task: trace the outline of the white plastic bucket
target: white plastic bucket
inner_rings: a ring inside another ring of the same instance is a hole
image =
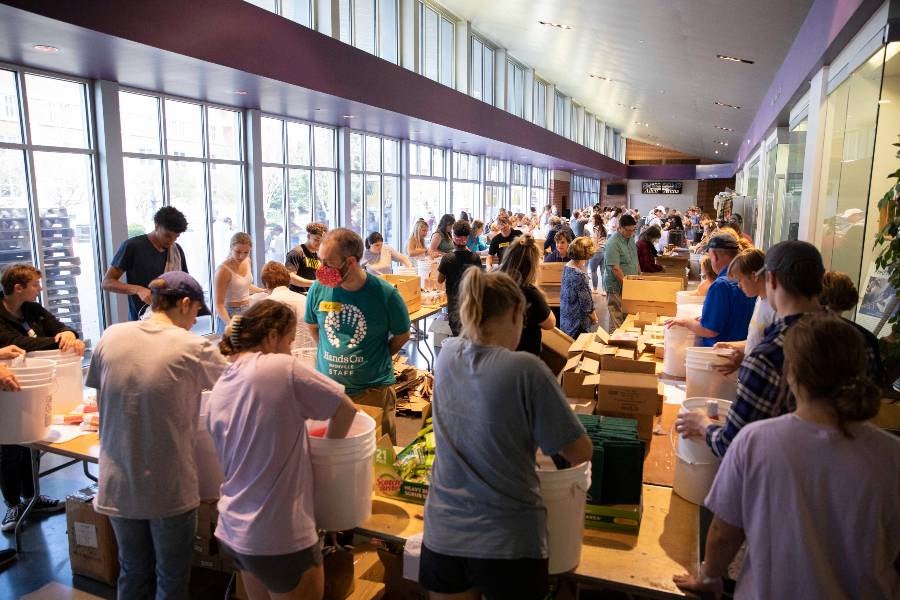
[[[679,437],[675,453],[675,466],[673,484],[673,491],[688,501],[699,505],[703,503],[716,476],[720,461],[712,452],[704,438],[687,438]],[[702,397],[686,399],[679,412],[683,414],[687,412],[707,412],[707,403],[712,400],[718,404],[718,420],[724,423],[730,410],[732,402],[723,399]],[[674,426],[670,434],[670,441],[674,447]]]
[[[695,342],[695,336],[691,331],[684,327],[676,326],[666,328],[664,335],[664,349],[663,372],[670,376],[682,378],[685,377],[685,357],[687,348],[693,346]]]
[[[728,358],[718,355],[718,350],[708,347],[688,347],[686,351],[686,397],[708,397],[725,399],[731,401],[735,399],[737,388],[737,381],[718,372],[713,366],[728,364]]]
[[[702,305],[704,303],[705,297],[699,296],[693,291],[686,291],[676,291],[676,304],[680,305],[683,304],[698,304]]]
[[[18,444],[31,443],[43,439],[48,435],[51,422],[51,400],[54,382],[32,386],[22,386],[21,391],[0,391],[0,444]]]
[[[25,362],[25,366],[11,366],[7,363],[8,368],[15,374],[40,373],[55,372],[56,366],[55,361],[44,359],[27,359]]]
[[[193,451],[193,455],[197,471],[199,494],[201,500],[213,500],[219,498],[221,485],[224,480],[224,471],[219,461],[216,449],[207,427],[208,411],[208,401],[211,391],[203,391],[201,395],[200,410]]]
[[[373,481],[373,457],[375,450],[375,421],[366,413],[358,412],[346,437],[342,439],[333,439],[309,436],[309,452],[313,470],[315,519],[317,528],[332,531],[351,529],[359,526],[371,516]],[[309,420],[307,424],[307,432],[327,426],[328,422]]]
[[[70,412],[83,402],[84,382],[82,372],[82,357],[70,352],[63,353],[58,350],[50,350],[46,351],[35,351],[28,354],[29,358],[34,357],[45,360],[52,360],[56,365],[56,377],[59,385],[58,389],[53,395],[53,404],[52,408],[53,414],[66,414]],[[29,364],[34,361],[28,360]]]
[[[567,572],[577,567],[580,561],[583,542],[585,504],[587,491],[590,487],[591,479],[590,462],[586,462],[567,469],[537,469],[542,497],[547,510],[548,545],[549,551],[549,574],[557,574]]]

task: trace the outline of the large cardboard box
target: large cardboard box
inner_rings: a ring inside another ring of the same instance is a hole
[[[561,376],[563,390],[565,395],[570,398],[574,398],[593,399],[596,395],[596,384],[586,384],[585,379],[600,372],[600,364],[597,360],[580,355],[570,358],[563,370]]]
[[[552,306],[559,306],[561,294],[561,285],[541,284],[538,286],[544,294],[549,305]]]
[[[548,366],[554,374],[559,374],[565,365],[569,357],[569,349],[575,340],[557,328],[550,330],[541,330],[542,336],[542,349],[541,358]]]
[[[382,276],[397,289],[407,306],[409,312],[412,313],[420,309],[422,305],[421,292],[421,281],[419,277],[410,275],[402,275],[386,274]]]
[[[654,312],[658,315],[676,315],[676,292],[681,291],[683,287],[682,280],[670,277],[636,276],[627,276],[623,282],[622,299],[622,310],[627,313]]]
[[[595,334],[591,333],[582,333],[574,340],[569,349],[568,353],[569,357],[581,354],[595,341]]]
[[[630,373],[635,373],[656,374],[656,363],[652,361],[642,360],[641,359],[635,360],[632,354],[632,357],[608,356],[604,356],[601,360],[601,369],[604,371],[610,371]]]
[[[550,263],[542,262],[539,265],[536,280],[539,285],[543,286],[545,285],[560,286],[565,262],[554,262]]]
[[[653,374],[604,371],[597,375],[585,379],[585,385],[597,384],[598,388],[598,401],[597,410],[598,414],[607,414],[606,411],[621,413],[632,418],[634,414],[656,415],[659,402],[657,377]]]
[[[108,517],[94,511],[93,500],[97,490],[95,485],[69,495],[66,499],[66,515],[70,562],[73,573],[103,582],[115,587],[119,572],[119,565],[117,557],[118,548],[115,536]]]

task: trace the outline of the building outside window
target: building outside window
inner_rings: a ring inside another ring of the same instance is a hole
[[[453,165],[451,189],[452,206],[451,211],[458,219],[461,212],[465,211],[471,218],[482,218],[482,206],[479,193],[481,177],[480,170],[480,156],[457,152],[453,152]]]
[[[398,63],[399,49],[398,0],[340,0],[339,11],[339,33],[341,41],[396,64]]]
[[[454,83],[455,22],[425,2],[418,2],[419,34],[419,73],[446,86],[453,87]]]
[[[105,324],[99,290],[101,271],[98,253],[95,174],[96,152],[91,133],[93,129],[88,99],[88,85],[84,82],[0,68],[0,262],[0,270],[14,263],[29,263],[42,271],[44,288],[40,301],[56,317],[80,332],[89,349],[96,343]]]
[[[312,0],[245,0],[250,3],[291,20],[307,27],[313,28],[313,13]]]
[[[162,206],[174,206],[187,217],[188,228],[177,240],[184,250],[189,271],[200,282],[209,301],[211,296],[213,268],[228,256],[230,237],[236,232],[245,231],[244,210],[244,165],[242,153],[242,113],[236,110],[135,91],[119,91],[126,198],[126,217],[129,237],[151,232],[154,227],[153,215]],[[200,317],[194,331],[209,332],[212,325],[211,317]]]
[[[543,210],[544,206],[549,203],[549,170],[545,168],[532,167],[530,176],[531,182],[531,186],[529,210],[532,206],[539,211]]]
[[[489,104],[494,104],[494,70],[495,50],[477,36],[471,36],[472,53],[471,60],[471,84],[472,96]]]
[[[548,85],[535,77],[533,89],[533,110],[532,119],[534,123],[542,127],[547,127],[546,110],[546,106],[548,89]]]
[[[386,243],[395,247],[399,243],[400,185],[400,145],[398,140],[352,132],[350,138],[351,187],[350,194],[350,227],[365,237],[374,231],[382,234]]]
[[[599,195],[600,183],[599,179],[575,175],[573,175],[571,181],[571,186],[572,206],[574,210],[578,210],[593,206],[599,202]]]
[[[408,236],[414,223],[421,218],[429,224],[429,235],[434,232],[434,228],[446,209],[447,182],[444,169],[445,149],[419,144],[409,143],[409,181],[410,199],[409,226],[404,232],[404,236]]]
[[[566,111],[566,103],[567,97],[559,92],[557,92],[555,96],[554,115],[554,127],[553,131],[559,135],[564,136],[566,135],[566,127],[568,115]]]
[[[529,177],[529,165],[524,164],[512,163],[510,171],[510,209],[513,214],[520,213],[528,214],[529,205],[528,189]]]
[[[508,191],[508,162],[500,159],[485,158],[485,174],[484,197],[484,205],[483,214],[486,220],[493,220],[497,215],[500,209],[508,207],[507,195]]]
[[[331,229],[337,225],[337,205],[336,130],[332,127],[268,116],[262,116],[261,121],[263,201],[265,220],[265,259],[284,262],[287,251],[306,240],[306,225],[311,222],[322,222]]]
[[[506,107],[509,112],[521,118],[524,118],[525,101],[526,95],[525,85],[526,77],[526,71],[525,67],[513,60],[507,60],[507,77],[506,81],[507,97]]]

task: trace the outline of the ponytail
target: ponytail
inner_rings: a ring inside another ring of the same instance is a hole
[[[296,328],[296,316],[293,310],[285,304],[271,300],[263,300],[253,306],[245,312],[233,317],[227,327],[219,344],[220,352],[225,356],[230,356],[256,348],[264,341],[271,331],[275,331],[279,337],[283,337]]]
[[[527,285],[533,285],[536,279],[538,266],[541,256],[541,252],[534,238],[529,235],[521,235],[511,243],[504,255],[498,270],[509,275],[518,286],[523,287]]]
[[[459,295],[460,305],[461,336],[471,341],[479,341],[481,332],[485,323],[495,318],[508,314],[510,310],[520,313],[524,311],[525,299],[519,287],[510,276],[502,272],[485,273],[479,268],[471,268],[466,270],[461,283]]]

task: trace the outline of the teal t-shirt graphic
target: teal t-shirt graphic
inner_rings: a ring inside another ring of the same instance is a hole
[[[319,372],[344,385],[349,395],[372,387],[393,384],[395,380],[388,342],[389,336],[409,332],[410,321],[407,307],[398,291],[384,279],[368,273],[366,283],[359,290],[352,292],[339,288],[329,288],[315,281],[307,295],[305,322],[318,325],[319,331],[316,366]]]

